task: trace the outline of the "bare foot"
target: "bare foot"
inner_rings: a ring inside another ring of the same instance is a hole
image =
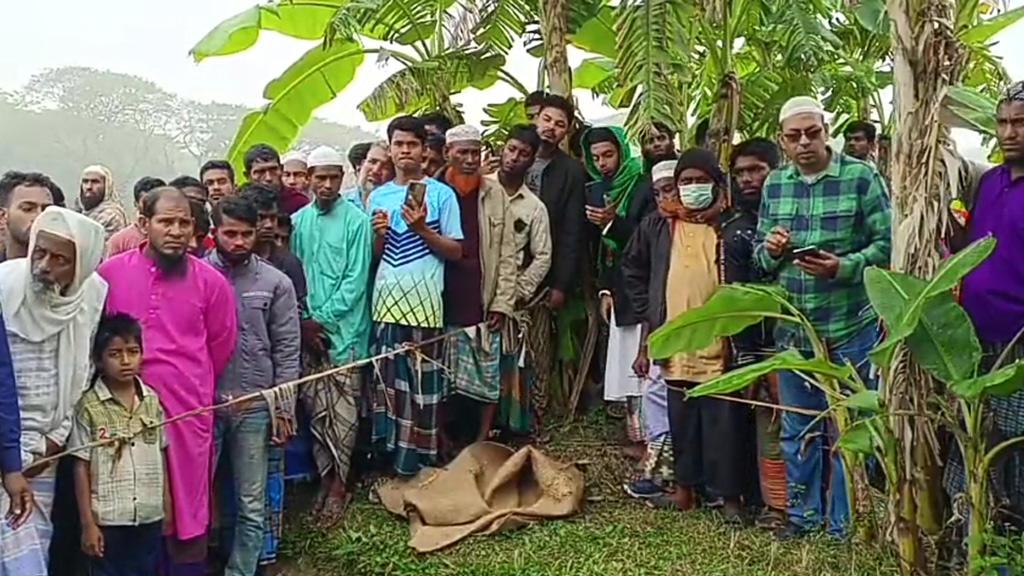
[[[318,517],[321,513],[324,507],[329,491],[329,486],[328,488],[329,481],[325,478],[321,478],[320,485],[317,492],[311,513],[314,517]]]
[[[320,512],[317,524],[322,529],[329,529],[338,525],[344,518],[347,507],[350,501],[350,495],[342,489],[341,493],[333,492],[328,495]]]
[[[628,458],[637,461],[642,461],[646,456],[646,448],[644,444],[634,443],[624,446],[622,449],[622,454]]]

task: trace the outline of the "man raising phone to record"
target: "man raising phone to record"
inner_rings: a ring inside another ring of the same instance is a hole
[[[786,102],[780,115],[781,133],[780,144],[793,164],[774,170],[764,183],[754,258],[763,271],[777,275],[778,282],[825,341],[834,362],[854,365],[868,384],[872,384],[868,354],[879,338],[878,323],[862,281],[867,266],[888,266],[891,246],[891,222],[888,195],[884,182],[873,166],[831,149],[827,144],[828,130],[822,105],[811,97],[798,97]],[[844,536],[850,525],[850,511],[839,454],[828,449],[835,439],[834,430],[823,430],[826,424],[802,413],[783,412],[781,442],[788,484],[788,523],[777,534],[782,539],[794,538],[823,527],[835,536]],[[818,411],[828,407],[823,393],[794,372],[782,372],[779,377],[781,402],[785,406]],[[796,348],[809,355],[810,344],[800,328],[780,321],[775,328],[775,342],[780,349]]]
[[[393,120],[388,127],[390,154],[396,170],[396,178],[373,191],[367,201],[376,235],[375,253],[380,260],[371,302],[376,353],[390,352],[409,342],[425,342],[440,335],[444,320],[443,298],[445,262],[461,259],[463,234],[458,200],[450,187],[424,175],[422,165],[423,149],[427,136],[422,121],[406,115]],[[378,452],[391,458],[395,471],[401,475],[415,475],[421,467],[434,464],[438,451],[437,412],[443,393],[443,374],[430,362],[418,362],[414,354],[400,354],[380,361],[373,393],[373,441]],[[442,346],[438,340],[419,349],[429,358],[440,358]]]

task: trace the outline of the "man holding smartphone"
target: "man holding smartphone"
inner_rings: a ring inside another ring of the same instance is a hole
[[[832,149],[827,144],[829,133],[822,104],[810,97],[795,97],[785,104],[780,115],[781,133],[780,143],[792,163],[771,173],[764,185],[754,259],[765,272],[772,273],[826,343],[833,361],[843,365],[848,361],[858,369],[866,382],[872,382],[868,353],[879,340],[878,322],[863,284],[863,272],[869,266],[888,266],[891,247],[891,220],[888,194],[884,181],[873,166]],[[781,539],[795,538],[825,525],[832,535],[845,536],[850,524],[850,510],[840,455],[830,450],[836,438],[834,429],[823,430],[828,424],[800,413],[783,413],[781,439],[788,483],[788,522],[776,535]],[[780,373],[780,396],[784,406],[818,411],[828,409],[824,393],[793,372]],[[810,345],[800,327],[780,322],[774,332],[779,349],[796,348],[810,355]]]
[[[458,200],[450,187],[424,175],[422,162],[427,133],[422,121],[409,115],[394,119],[388,126],[389,147],[396,174],[395,179],[373,191],[368,198],[368,208],[376,235],[375,252],[379,262],[372,298],[372,312],[376,353],[388,353],[410,342],[424,342],[440,336],[444,322],[444,263],[462,259],[463,234]],[[373,441],[380,452],[391,458],[395,470],[399,475],[413,476],[423,467],[434,464],[438,453],[438,408],[444,392],[443,375],[432,362],[420,362],[415,354],[400,354],[378,362],[373,404]],[[441,342],[434,342],[419,348],[429,358],[440,358]]]

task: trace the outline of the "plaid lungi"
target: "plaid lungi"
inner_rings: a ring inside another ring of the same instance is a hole
[[[378,360],[375,376],[374,409],[372,439],[378,450],[392,456],[394,469],[400,475],[415,475],[422,467],[434,465],[438,451],[438,407],[444,395],[444,380],[441,372],[435,363],[422,358],[414,351]],[[441,335],[438,329],[412,327],[379,322],[375,327],[375,347],[378,354],[390,352],[410,342],[421,342]],[[435,342],[419,348],[419,353],[435,361],[441,360],[442,342]]]
[[[341,481],[345,481],[349,471],[352,451],[356,441],[358,422],[358,397],[360,390],[360,372],[358,368],[332,374],[301,386],[299,392],[305,409],[310,418],[310,427],[313,438],[313,453],[319,475],[323,477],[333,472]],[[336,367],[328,361],[303,352],[303,374],[313,374],[323,372]]]
[[[1001,519],[1024,529],[1024,449],[1018,445],[1003,451],[1002,456],[996,460],[990,472],[989,482],[992,493],[992,505],[1001,509],[1004,513]],[[989,399],[988,414],[994,424],[989,443],[993,445],[1003,440],[1024,435],[1024,390],[1007,397],[993,397]],[[944,470],[944,484],[949,495],[954,498],[966,491],[965,470],[958,445],[954,444]],[[991,370],[1005,347],[983,343],[984,356],[981,365],[983,371]],[[1014,346],[1009,352],[1003,366],[1024,358],[1024,341]]]
[[[11,529],[7,522],[0,520],[0,576],[46,576],[48,572],[47,565],[50,542],[53,531],[51,516],[56,484],[56,464],[52,464],[43,472],[28,481],[34,495],[36,507],[26,523],[15,530]],[[0,512],[6,513],[9,508],[10,502],[6,492],[0,489]]]
[[[501,333],[478,326],[463,328],[456,336],[446,340],[449,392],[457,393],[483,403],[497,403],[500,397],[501,389],[500,361],[501,357]],[[459,327],[450,327],[449,331],[459,330]]]

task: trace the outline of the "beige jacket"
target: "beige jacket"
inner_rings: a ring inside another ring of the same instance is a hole
[[[511,207],[503,187],[496,181],[483,177],[480,186],[479,195],[480,255],[483,280],[482,293],[484,308],[488,313],[495,312],[509,316],[515,311],[517,270],[516,261],[516,247]]]
[[[506,193],[511,209],[512,225],[515,242],[515,254],[517,274],[517,301],[521,305],[529,301],[534,297],[547,275],[551,265],[553,252],[550,226],[547,209],[542,200],[530,191],[525,184],[512,194]],[[505,190],[494,173],[486,177],[503,190]]]

